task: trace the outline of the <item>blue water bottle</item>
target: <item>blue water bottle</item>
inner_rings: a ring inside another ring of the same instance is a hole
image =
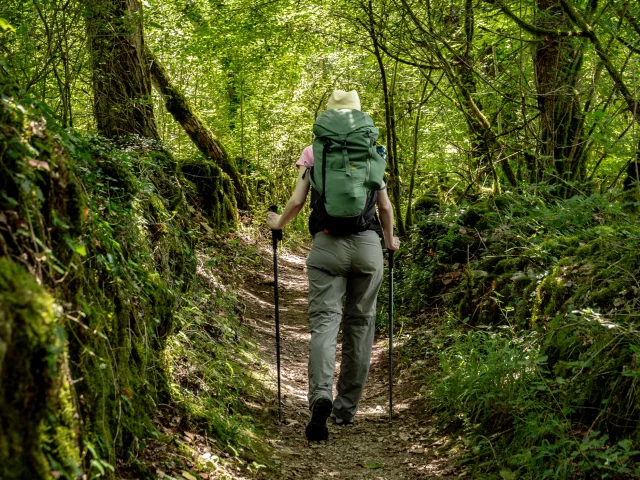
[[[386,163],[387,160],[387,153],[386,149],[384,145],[376,145],[376,151],[382,158]]]

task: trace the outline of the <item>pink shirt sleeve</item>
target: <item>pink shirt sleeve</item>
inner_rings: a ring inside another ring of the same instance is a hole
[[[295,164],[298,169],[302,166],[310,167],[313,166],[314,162],[313,149],[311,144],[303,150],[299,160]]]

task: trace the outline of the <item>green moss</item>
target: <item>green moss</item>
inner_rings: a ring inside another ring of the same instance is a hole
[[[438,211],[440,208],[440,201],[438,197],[434,196],[425,195],[418,198],[415,202],[413,206],[413,211],[416,213],[429,213],[433,211]]]
[[[592,244],[585,244],[587,245],[583,245],[576,249],[574,255],[577,257],[582,258],[590,256],[593,254],[594,249]]]
[[[53,397],[50,409],[46,435],[47,439],[47,446],[50,451],[51,467],[56,470],[68,471],[77,476],[81,475],[81,447],[80,443],[81,433],[81,426],[76,405],[73,399],[73,392],[65,372],[69,372],[65,353],[63,361],[61,374],[58,375],[57,384],[54,388],[57,394]],[[53,461],[59,464],[54,466]]]
[[[220,229],[225,229],[235,225],[237,208],[231,180],[215,163],[205,160],[197,160],[184,163],[180,167],[186,179],[194,185],[195,194],[191,199],[196,207],[205,212],[212,227]]]
[[[502,216],[497,213],[495,203],[490,199],[485,199],[468,207],[466,211],[460,215],[459,221],[463,225],[482,231],[491,229],[500,224]]]
[[[466,262],[469,252],[474,253],[477,247],[477,240],[470,236],[461,234],[454,230],[450,230],[446,236],[438,241],[436,245],[436,249],[438,252],[442,252],[443,257],[448,259],[452,263],[456,262],[461,263]]]
[[[591,294],[591,300],[594,305],[604,308],[607,307],[612,307],[614,299],[618,298],[622,289],[619,284],[615,284],[597,290]]]
[[[509,206],[513,204],[513,199],[511,198],[507,195],[498,195],[493,197],[493,202],[495,206],[496,209],[501,210],[506,210]]]
[[[514,284],[514,291],[520,295],[524,293],[528,288],[531,284],[535,282],[535,278],[532,277],[522,272],[518,272],[518,274],[511,276],[511,280]]]
[[[3,248],[10,258],[20,258],[24,266],[0,259],[0,460],[0,479],[47,478],[52,469],[69,478],[94,477],[98,473],[92,459],[124,470],[137,453],[137,446],[154,431],[155,405],[173,403],[171,383],[164,356],[169,339],[176,333],[178,315],[192,316],[194,310],[182,311],[181,306],[190,298],[196,275],[194,248],[200,223],[222,230],[235,226],[237,211],[231,181],[215,164],[193,160],[190,167],[178,164],[166,150],[149,151],[149,142],[124,138],[126,151],[101,138],[74,134],[73,145],[63,143],[68,134],[54,135],[49,129],[31,145],[30,121],[40,121],[40,116],[29,117],[28,109],[0,101],[0,150],[2,157],[0,209],[12,211],[3,225]],[[207,421],[220,417],[225,426],[210,431],[232,438],[239,422],[248,428],[251,422],[239,419],[228,409],[239,381],[228,379],[225,371],[215,380],[229,392],[218,409],[206,410]],[[50,167],[35,169],[23,160],[34,156],[34,150]],[[33,236],[19,233],[25,222],[33,227]],[[230,348],[228,343],[220,347],[219,358],[223,358]],[[226,327],[237,338],[237,325]],[[52,298],[56,298],[56,318],[54,323]],[[212,302],[211,311],[219,312],[221,306]],[[206,399],[217,403],[217,391]],[[232,404],[237,411],[242,402],[238,399]],[[196,399],[177,396],[196,404]],[[231,365],[223,359],[218,365]],[[209,406],[203,401],[197,408]]]
[[[541,244],[539,248],[546,254],[551,255],[556,257],[561,256],[564,252],[564,246],[555,239],[551,239],[546,241]]]
[[[0,406],[0,477],[4,479],[50,478],[49,467],[42,450],[43,439],[42,434],[45,414],[52,404],[52,389],[57,375],[58,355],[62,347],[56,333],[53,311],[53,300],[25,268],[8,259],[0,259]]]
[[[575,256],[577,251],[577,248],[575,247],[570,247],[566,249],[564,254],[567,256]]]
[[[517,271],[518,265],[520,263],[520,259],[517,257],[513,257],[500,260],[495,264],[493,271],[497,274],[499,274]]]
[[[495,461],[495,453],[506,449],[515,471],[531,452],[551,452],[546,459],[556,454],[565,459],[574,448],[576,432],[600,431],[602,443],[579,434],[579,441],[592,441],[591,459],[608,462],[602,452],[617,452],[622,440],[640,440],[640,430],[636,421],[640,407],[637,384],[640,358],[636,325],[639,307],[638,284],[640,273],[640,225],[637,218],[622,214],[622,208],[607,195],[559,201],[552,205],[524,194],[510,196],[509,204],[491,205],[482,200],[463,212],[463,207],[447,209],[423,219],[417,230],[429,239],[419,246],[436,244],[443,250],[427,257],[425,248],[410,250],[400,268],[402,278],[420,278],[418,273],[427,268],[437,271],[436,287],[430,294],[445,299],[443,307],[447,320],[430,323],[436,340],[429,343],[440,350],[442,372],[428,388],[433,392],[446,385],[454,388],[440,397],[442,411],[434,412],[437,419],[448,415],[447,428],[478,433],[477,449],[487,448],[487,465]],[[450,262],[462,232],[468,226],[479,229],[483,240],[480,248],[470,245],[468,269],[459,285],[448,280],[453,272]],[[503,368],[496,368],[504,359],[527,367],[517,377],[509,378]],[[482,232],[481,227],[495,210],[505,210],[497,229]],[[472,404],[491,411],[481,422],[468,413]],[[513,347],[512,354],[492,356],[503,340]],[[482,351],[478,338],[484,330],[491,343],[487,353]],[[495,434],[499,425],[502,440],[488,448],[485,440]],[[456,375],[469,388],[463,392],[450,382]],[[402,295],[409,300],[423,291],[415,287]],[[487,386],[496,386],[497,395],[485,395]],[[495,368],[497,382],[488,381],[488,372]],[[587,469],[574,474],[601,478]],[[534,468],[523,475],[533,478],[542,471]],[[495,399],[509,391],[508,400],[501,403]],[[637,462],[630,459],[624,466],[637,469]],[[538,373],[528,379],[524,378],[536,369]],[[499,423],[513,414],[507,425]],[[417,355],[416,347],[405,355]],[[517,394],[512,387],[525,389]]]

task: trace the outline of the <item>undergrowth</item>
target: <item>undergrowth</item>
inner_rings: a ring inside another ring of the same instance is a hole
[[[640,229],[636,203],[616,201],[602,194],[553,201],[534,189],[522,193],[483,199],[473,204],[446,207],[432,201],[418,213],[419,219],[400,257],[396,294],[402,315],[415,317],[412,334],[401,348],[401,361],[417,371],[428,371],[422,391],[428,406],[444,430],[461,433],[468,448],[465,461],[478,478],[636,478],[640,473],[640,395],[638,390],[640,375]]]

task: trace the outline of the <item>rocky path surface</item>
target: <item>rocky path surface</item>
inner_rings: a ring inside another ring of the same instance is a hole
[[[322,444],[309,444],[304,435],[304,429],[309,418],[307,403],[307,365],[309,336],[306,310],[307,282],[305,262],[306,252],[280,254],[279,260],[280,280],[279,284],[281,331],[283,416],[281,424],[277,422],[276,396],[273,402],[274,422],[269,441],[274,448],[279,470],[267,478],[288,479],[380,479],[457,478],[465,475],[455,464],[456,451],[450,438],[439,438],[429,418],[421,410],[416,402],[415,389],[408,378],[396,378],[399,384],[394,385],[394,422],[391,429],[388,422],[387,338],[378,338],[375,342],[370,376],[354,427],[341,427],[331,424],[329,441]],[[275,382],[275,348],[272,262],[268,260],[270,252],[265,250],[260,270],[246,275],[240,299],[246,304],[245,320],[257,343],[264,358],[272,367],[271,375]],[[337,362],[341,358],[338,349]]]

